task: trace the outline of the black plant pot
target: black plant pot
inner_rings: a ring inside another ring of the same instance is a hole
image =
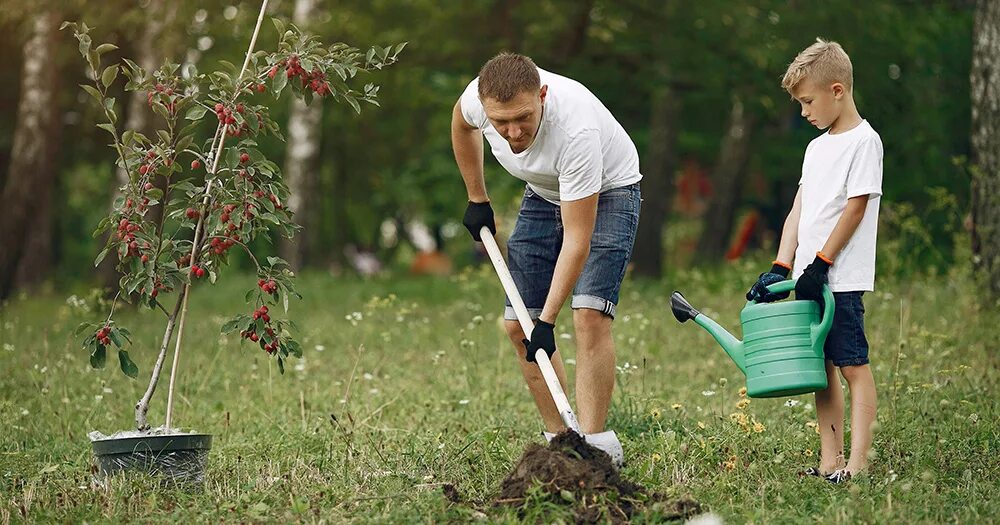
[[[210,434],[172,434],[108,439],[92,441],[93,452],[97,468],[102,478],[124,471],[142,471],[161,476],[165,482],[188,485],[200,485],[203,481],[212,439]]]

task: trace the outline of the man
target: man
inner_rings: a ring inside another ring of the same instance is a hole
[[[520,358],[521,368],[550,437],[565,428],[532,356],[540,348],[548,353],[561,383],[566,386],[564,366],[556,348],[554,330],[559,312],[570,294],[577,345],[576,387],[579,424],[588,442],[608,452],[617,465],[624,460],[621,445],[613,431],[604,431],[614,381],[615,353],[611,330],[621,285],[632,250],[638,223],[640,200],[638,152],[629,136],[603,104],[579,82],[539,69],[529,57],[504,52],[486,63],[455,105],[452,123],[452,145],[470,199],[463,222],[477,242],[483,226],[496,233],[494,217],[483,178],[483,135],[496,158],[509,173],[527,183],[515,228],[508,242],[508,262],[512,276],[535,323],[530,342],[526,339],[508,299],[504,326]]]

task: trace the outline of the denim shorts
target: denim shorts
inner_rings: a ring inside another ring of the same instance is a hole
[[[640,182],[628,186],[607,190],[599,195],[596,220],[588,258],[574,288],[571,303],[573,309],[587,308],[600,311],[614,319],[621,286],[632,251],[638,225],[640,205]],[[521,206],[513,232],[507,244],[508,265],[513,278],[532,319],[537,319],[543,308],[548,294],[563,240],[563,226],[559,206],[549,202],[534,193],[529,187],[525,191]],[[516,316],[508,298],[505,310],[505,320],[516,320]]]
[[[869,346],[864,329],[864,306],[862,300],[863,292],[834,292],[835,308],[832,327],[827,337],[824,348],[825,358],[838,367],[865,365],[869,363]]]

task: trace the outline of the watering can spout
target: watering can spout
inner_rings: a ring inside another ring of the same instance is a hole
[[[671,309],[676,319],[682,323],[690,319],[710,333],[723,348],[729,356],[742,372],[746,374],[743,343],[720,325],[690,305],[680,292],[675,291],[671,296]]]

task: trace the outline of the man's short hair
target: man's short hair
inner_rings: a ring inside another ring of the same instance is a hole
[[[484,64],[480,71],[479,76],[478,92],[481,100],[488,98],[494,99],[502,103],[508,102],[518,95],[523,92],[537,93],[541,86],[540,79],[537,67],[530,57],[514,53],[504,52],[494,57]]]
[[[841,45],[833,41],[826,41],[818,37],[816,42],[800,52],[789,66],[780,85],[789,92],[804,79],[808,78],[823,84],[831,84],[837,82],[842,83],[849,92],[853,90],[853,70],[850,58]]]

